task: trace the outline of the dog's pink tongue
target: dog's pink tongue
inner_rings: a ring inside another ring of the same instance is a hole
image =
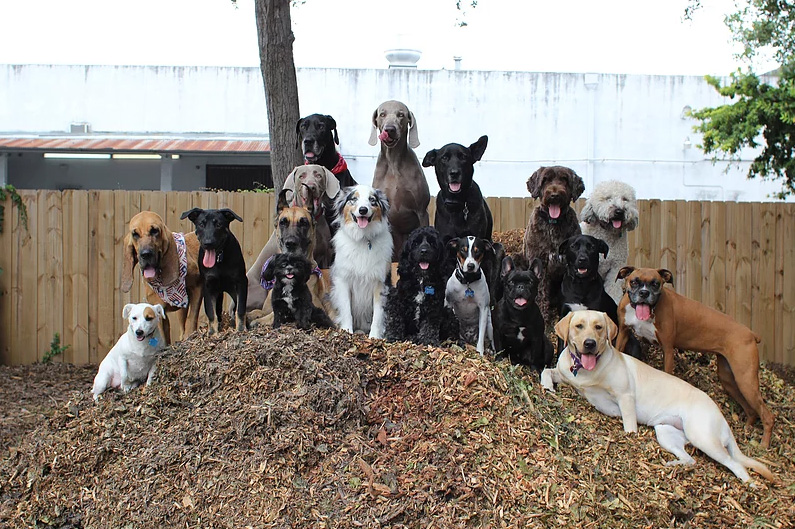
[[[597,356],[592,354],[582,354],[580,360],[582,364],[583,368],[589,371],[595,369],[597,362]]]
[[[526,299],[521,297],[517,297],[514,301],[516,305],[521,306],[523,306],[527,304],[527,300]]]
[[[622,221],[620,220],[614,220],[613,219],[612,224],[615,229],[620,229],[622,225]]]
[[[143,271],[143,274],[146,279],[151,279],[155,277],[156,275],[156,270],[154,267],[148,266],[150,267],[146,267]]]
[[[289,274],[285,274],[285,277],[289,279],[292,279],[294,276],[294,274],[293,274],[287,273]]]
[[[459,182],[454,182],[456,183],[451,183],[449,184],[449,188],[451,192],[456,192],[460,191],[461,185],[461,183]]]
[[[577,270],[580,275],[585,275],[588,271],[588,269],[586,268],[579,268]]]
[[[550,205],[549,208],[549,216],[554,219],[556,219],[560,216],[561,210],[560,206],[558,205]]]
[[[363,229],[366,228],[369,222],[369,219],[365,217],[357,217],[357,223],[359,227]]]
[[[650,319],[651,315],[651,309],[649,305],[643,304],[637,304],[635,308],[636,317],[642,321],[646,321]]]
[[[429,267],[429,263],[427,262],[420,262],[419,265],[422,270],[427,270]]]
[[[306,157],[304,158],[314,158],[315,154],[311,151],[307,151],[304,156]]]
[[[389,135],[387,131],[385,130],[381,132],[378,137],[380,141],[386,141],[389,139]]]
[[[207,268],[211,268],[215,266],[216,260],[216,250],[205,249],[203,260],[203,265]]]

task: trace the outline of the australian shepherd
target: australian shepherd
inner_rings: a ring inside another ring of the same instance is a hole
[[[382,338],[384,333],[384,312],[386,281],[391,269],[391,260],[393,245],[388,220],[389,205],[384,192],[369,186],[359,185],[344,189],[336,203],[337,216],[335,222],[339,228],[331,240],[336,256],[331,269],[331,302],[337,313],[337,322],[339,327],[350,332],[359,331],[369,333],[370,338]]]

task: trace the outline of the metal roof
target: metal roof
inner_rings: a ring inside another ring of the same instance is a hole
[[[121,153],[161,152],[178,153],[270,153],[270,144],[268,140],[261,138],[225,138],[171,137],[143,136],[139,137],[81,136],[20,136],[0,136],[0,150],[67,151]]]

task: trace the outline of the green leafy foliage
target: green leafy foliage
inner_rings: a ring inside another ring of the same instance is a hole
[[[51,363],[53,359],[57,356],[61,355],[71,346],[67,345],[61,345],[60,336],[57,331],[54,335],[50,345],[50,349],[43,354],[42,361],[43,364],[47,364]]]
[[[707,82],[723,96],[728,98],[733,102],[721,106],[696,110],[690,114],[700,122],[693,128],[704,136],[702,149],[715,160],[719,154],[727,154],[732,159],[738,160],[742,148],[762,148],[761,153],[752,161],[748,174],[749,178],[759,177],[771,180],[782,180],[782,189],[776,195],[782,199],[795,192],[795,1],[750,0],[745,6],[726,18],[726,23],[732,31],[735,40],[744,46],[740,58],[748,63],[747,69],[735,71],[727,85],[722,85],[719,79],[707,76]],[[772,57],[779,65],[774,82],[767,83],[752,71],[751,63],[762,55]],[[694,2],[691,7],[697,8],[701,2]]]
[[[0,187],[0,234],[3,230],[5,209],[4,203],[6,199],[10,199],[13,204],[17,206],[20,222],[27,231],[28,223],[28,216],[26,207],[20,196],[14,186],[7,184]]]

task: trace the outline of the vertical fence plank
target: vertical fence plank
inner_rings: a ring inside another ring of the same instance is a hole
[[[432,196],[430,199],[428,208],[429,218],[429,225],[433,226],[435,222],[436,203],[436,199]],[[274,205],[275,208],[275,202]]]
[[[9,365],[13,363],[12,352],[12,340],[16,331],[12,325],[13,298],[12,293],[12,282],[19,272],[15,267],[15,260],[14,256],[17,250],[17,246],[13,232],[13,217],[18,216],[19,211],[9,198],[2,203],[4,207],[4,218],[0,230],[0,364]]]
[[[726,203],[726,313],[745,325],[751,326],[751,219],[751,205],[742,203]]]
[[[791,366],[795,365],[795,242],[795,204],[789,203],[780,206],[783,212],[782,235],[781,240],[783,240],[782,248],[783,254],[781,264],[782,296],[780,306],[780,310],[782,317],[780,342],[779,351],[781,362]]]
[[[38,265],[37,242],[40,238],[38,222],[38,204],[36,191],[18,190],[28,214],[28,225],[26,230],[16,215],[12,215],[13,233],[18,250],[15,256],[15,271],[14,286],[12,290],[13,309],[12,314],[12,329],[16,330],[12,343],[11,357],[14,364],[36,362],[43,352],[38,350],[37,330],[38,326],[37,295]]]
[[[677,200],[675,203],[675,209],[674,214],[676,218],[674,228],[676,258],[676,270],[671,270],[675,275],[675,290],[682,295],[686,295],[687,288],[686,287],[691,273],[688,267],[688,254],[689,248],[687,244],[688,230],[686,219],[688,208],[687,202],[683,200]]]
[[[775,335],[773,327],[775,319],[774,309],[775,271],[775,231],[776,227],[775,206],[769,203],[754,203],[752,207],[753,213],[752,217],[754,225],[753,230],[754,238],[752,242],[752,279],[754,287],[752,291],[752,329],[764,338],[760,346],[760,353],[763,358],[772,362],[775,358]]]
[[[245,214],[244,221],[250,235],[247,238],[244,253],[247,269],[251,267],[269,238],[274,214],[271,207],[271,201],[267,199],[272,196],[272,193],[245,193],[243,198]]]
[[[90,363],[89,346],[89,300],[90,296],[88,266],[89,244],[89,194],[84,191],[70,191],[64,191],[63,203],[64,211],[64,300],[64,342],[70,345],[65,360],[78,365]]]
[[[116,293],[119,289],[119,282],[116,272],[117,257],[114,220],[115,204],[114,191],[97,191],[97,219],[96,234],[98,287],[97,298],[97,320],[98,330],[96,355],[91,358],[91,362],[99,362],[113,346],[117,339],[118,322],[122,315],[115,311]]]
[[[785,215],[783,206],[776,208],[775,222],[776,224],[776,236],[774,246],[774,294],[773,298],[774,306],[774,327],[773,349],[774,353],[771,358],[776,362],[782,362],[784,359],[783,339],[784,335],[784,310],[783,303],[784,291],[783,293],[785,271],[784,266],[785,246],[792,246],[793,242],[793,238],[787,239],[784,238],[785,233],[784,222]]]
[[[658,229],[657,225],[653,227],[650,218],[650,208],[649,201],[643,201],[638,204],[639,216],[641,220],[637,229],[630,233],[634,235],[633,240],[634,244],[630,245],[632,251],[629,255],[629,264],[635,267],[640,267],[655,266],[650,263],[649,241],[651,237],[651,230]]]
[[[42,355],[49,350],[54,337],[57,332],[62,346],[66,345],[63,339],[63,304],[52,300],[63,300],[63,267],[62,216],[61,193],[57,191],[40,190],[37,192],[39,237],[36,243],[38,266],[37,289],[35,296],[37,300],[37,337],[36,350]],[[54,360],[62,361],[64,357],[60,356]]]
[[[660,202],[660,254],[658,260],[659,266],[676,273],[678,261],[677,234],[677,202],[673,201]]]

